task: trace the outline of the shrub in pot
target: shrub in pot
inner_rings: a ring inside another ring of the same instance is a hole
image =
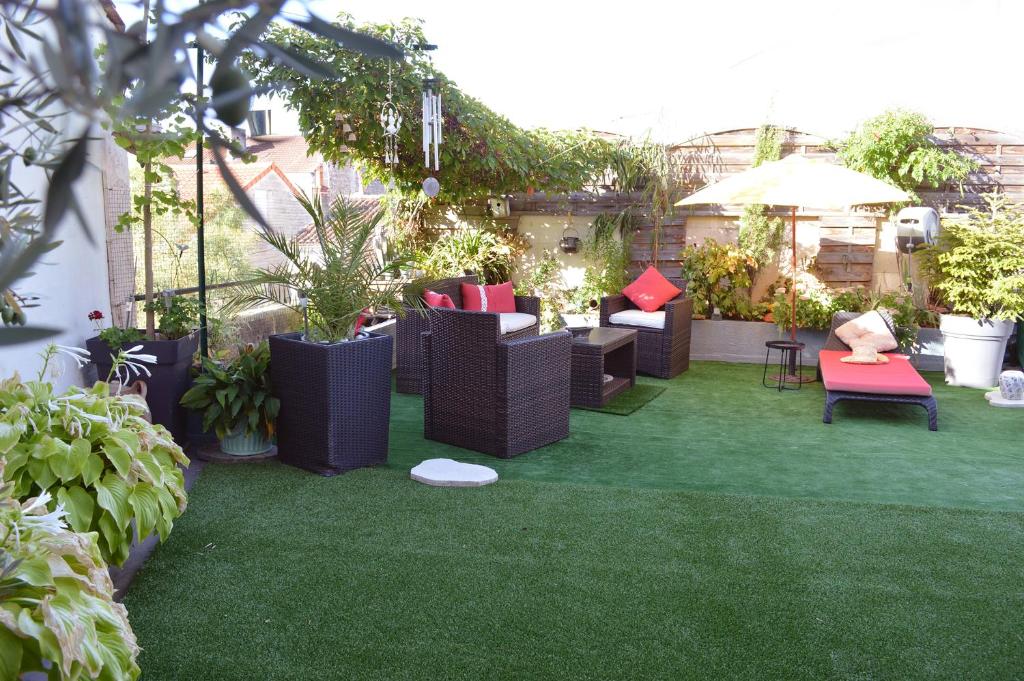
[[[155,531],[163,541],[170,532],[175,519],[183,513],[187,503],[181,466],[188,466],[189,460],[164,427],[148,423],[144,417],[145,407],[136,400],[110,393],[110,385],[99,381],[90,389],[73,387],[63,394],[55,396],[52,385],[41,380],[23,382],[16,376],[0,382],[0,457],[6,460],[4,479],[12,484],[14,497],[21,499],[47,494],[52,498],[51,508],[61,503],[75,532],[97,532],[97,545],[104,562],[121,566],[127,558],[134,537],[142,541]]]
[[[383,214],[361,212],[339,198],[325,211],[318,197],[300,200],[312,219],[320,251],[317,257],[311,255],[294,239],[267,231],[260,236],[284,258],[281,265],[257,272],[252,283],[240,289],[232,301],[231,308],[244,308],[270,302],[290,307],[305,314],[304,332],[270,336],[272,392],[280,401],[277,429],[278,457],[284,462],[328,476],[363,466],[387,462],[391,385],[392,337],[359,331],[365,310],[385,307],[401,311],[402,281],[384,279],[385,272],[394,274],[408,262],[400,258],[389,260],[369,247]],[[282,291],[298,292],[298,303]]]
[[[142,351],[155,357],[156,361],[149,369],[150,374],[144,379],[147,384],[147,399],[154,422],[163,425],[179,443],[184,443],[186,438],[185,415],[178,402],[191,383],[190,372],[194,356],[198,350],[199,338],[196,329],[198,317],[198,303],[192,299],[182,296],[171,296],[152,302],[152,309],[159,314],[158,336],[154,339],[146,339],[140,330],[112,327],[99,330],[98,336],[86,340],[86,346],[96,364],[99,378],[109,375],[114,358],[119,350],[141,345]],[[94,320],[95,311],[89,315]]]
[[[922,268],[933,290],[950,309],[951,314],[941,315],[940,326],[944,341],[946,382],[955,385],[988,389],[997,384],[1008,340],[1016,320],[1024,314],[1024,205],[1011,203],[1003,194],[984,194],[985,208],[970,208],[963,220],[944,220],[936,244],[921,249]]]
[[[213,428],[220,442],[221,451],[228,455],[247,456],[265,453],[271,448],[276,418],[279,410],[279,400],[271,394],[270,351],[265,341],[257,346],[251,344],[239,348],[237,357],[224,363],[208,358],[203,358],[203,370],[182,398],[181,404],[190,409],[201,411],[203,416],[203,431]]]
[[[97,534],[73,532],[67,525],[67,508],[51,510],[54,501],[48,491],[22,502],[14,497],[12,483],[0,483],[0,528],[18,528],[17,532],[5,531],[0,537],[0,666],[4,679],[16,679],[34,671],[40,679],[136,679],[141,673],[136,661],[139,649],[124,606],[114,601],[113,585],[97,545]],[[0,479],[4,474],[4,462],[0,458]]]

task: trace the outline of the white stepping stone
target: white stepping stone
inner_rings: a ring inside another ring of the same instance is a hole
[[[411,478],[421,483],[433,486],[450,487],[474,487],[487,485],[498,481],[497,471],[485,466],[458,462],[451,459],[440,458],[426,460],[411,469]]]

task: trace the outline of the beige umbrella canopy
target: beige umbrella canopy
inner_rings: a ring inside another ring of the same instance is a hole
[[[792,224],[793,274],[791,308],[792,312],[791,337],[796,341],[796,281],[797,269],[796,246],[796,208],[842,209],[858,205],[905,202],[912,199],[906,192],[866,174],[823,161],[792,154],[779,161],[768,162],[713,184],[677,202],[679,206],[706,204],[737,205],[759,204],[792,207]]]

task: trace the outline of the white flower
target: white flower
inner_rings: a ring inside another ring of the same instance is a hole
[[[89,352],[82,348],[57,344],[56,347],[59,353],[72,358],[75,362],[78,368],[82,368],[91,362],[91,356]]]

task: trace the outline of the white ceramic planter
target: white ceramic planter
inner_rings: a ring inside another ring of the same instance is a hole
[[[969,317],[953,315],[942,315],[940,325],[944,343],[944,366],[946,383],[951,385],[976,388],[991,388],[998,385],[998,378],[1001,370],[1007,342],[1013,328],[1013,322],[1004,320],[976,320]]]

